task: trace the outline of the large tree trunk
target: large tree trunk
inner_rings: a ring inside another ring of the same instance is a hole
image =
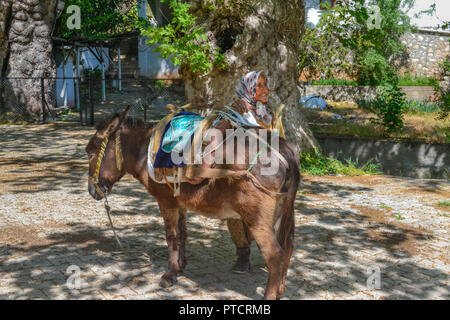
[[[51,32],[54,21],[54,11],[57,0],[0,0],[0,64],[3,77],[8,77],[4,94],[4,105],[12,109],[23,110],[31,114],[38,114],[42,112],[41,78],[56,78],[56,68],[52,53],[52,47]],[[50,110],[54,107],[55,99],[55,79],[50,79],[44,80],[45,98]]]
[[[211,75],[207,77],[201,77],[182,67],[181,71],[186,87],[187,101],[211,108],[220,108],[231,102],[239,77],[252,70],[263,70],[268,77],[268,83],[270,91],[269,102],[276,107],[282,103],[286,105],[283,114],[283,122],[288,140],[295,142],[300,151],[306,151],[312,147],[317,147],[317,143],[298,107],[300,93],[297,87],[297,67],[298,45],[304,32],[305,12],[302,0],[269,0],[265,1],[247,0],[225,0],[223,6],[212,11],[206,9],[202,0],[192,0],[192,10],[207,33],[209,42],[215,47],[220,47],[224,53],[229,67],[225,70],[214,69]]]

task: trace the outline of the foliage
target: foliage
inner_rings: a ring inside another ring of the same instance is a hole
[[[380,28],[370,28],[369,17],[369,10],[364,6],[365,0],[352,0],[348,4],[337,7],[336,14],[344,21],[339,37],[341,43],[352,50],[354,59],[355,66],[359,83],[364,84],[375,85],[380,84],[388,80],[391,74],[396,73],[402,62],[402,57],[406,51],[406,46],[401,43],[401,36],[411,30],[409,18],[406,13],[412,8],[415,0],[375,0],[369,1],[368,5],[377,5],[380,9],[381,20],[380,24]]]
[[[142,28],[142,34],[149,37],[148,44],[159,46],[156,50],[164,58],[168,58],[176,65],[182,65],[190,69],[192,72],[205,74],[209,73],[214,65],[223,68],[226,66],[223,54],[220,54],[218,50],[213,50],[207,42],[207,37],[202,28],[196,25],[196,17],[189,12],[191,5],[177,0],[170,0],[169,5],[172,11],[173,17],[170,23],[163,27],[156,27],[150,26]]]
[[[434,86],[436,82],[436,78],[422,77],[411,77],[410,75],[399,78],[398,86]],[[359,85],[357,81],[342,79],[330,78],[325,79],[321,79],[313,81],[309,84],[314,85],[324,85],[355,86]]]
[[[377,115],[380,119],[374,121],[383,125],[388,132],[393,132],[400,131],[403,127],[403,113],[407,108],[407,104],[405,98],[405,93],[401,91],[398,85],[398,81],[393,81],[386,83],[378,92],[376,101],[370,106],[370,110]]]
[[[81,36],[87,39],[104,39],[119,34],[136,30],[146,22],[142,19],[138,19],[138,4],[136,0],[98,0],[94,1],[88,0],[65,0],[66,8],[72,5],[76,5],[80,7],[81,15],[81,30],[69,30],[66,23],[71,15],[64,10],[61,19],[61,35],[65,38],[77,38]]]
[[[97,65],[94,69],[84,68],[83,68],[82,72],[84,77],[88,78],[90,77],[94,79],[100,79],[102,76],[102,71]]]
[[[407,112],[410,114],[418,114],[435,113],[439,111],[439,106],[438,104],[433,102],[429,102],[424,100],[425,101],[411,101],[407,102]]]
[[[311,69],[323,78],[332,75],[334,68],[338,73],[343,72],[352,77],[356,76],[359,84],[366,85],[379,85],[389,80],[389,76],[396,73],[401,65],[405,62],[406,46],[401,43],[401,36],[411,29],[409,18],[406,14],[413,5],[415,0],[354,0],[347,2],[338,2],[335,8],[322,15],[316,30],[306,32],[302,49],[306,52],[300,52],[299,65],[300,71]],[[380,8],[381,19],[380,28],[371,28],[369,6],[376,5]],[[349,52],[353,62],[349,64]]]
[[[350,67],[347,57],[350,51],[336,40],[336,29],[341,22],[338,15],[331,14],[323,14],[315,29],[306,27],[305,33],[300,43],[298,65],[299,73],[307,79],[313,79],[318,78],[322,80],[331,78],[335,75],[341,73],[350,73]]]
[[[436,79],[428,77],[412,77],[408,75],[399,79],[399,86],[432,86],[436,83]]]
[[[353,162],[351,159],[347,159],[345,164],[336,159],[330,158],[320,153],[314,149],[309,152],[302,152],[300,159],[300,170],[302,174],[317,175],[321,175],[340,174],[348,176],[354,176],[370,174],[380,174],[379,165],[374,163],[370,160],[363,165],[359,165],[357,160]]]
[[[422,101],[416,101],[407,101],[405,109],[409,114],[423,114],[436,113],[440,111],[439,106],[437,103],[424,100]],[[372,107],[377,104],[377,101],[375,100],[356,99],[357,106],[361,108],[370,111],[374,108]]]
[[[438,81],[433,85],[435,93],[439,96],[438,104],[440,109],[439,119],[444,119],[448,117],[450,113],[450,56],[449,54],[441,64],[440,62],[441,73],[441,77],[444,79],[445,85],[442,86]]]

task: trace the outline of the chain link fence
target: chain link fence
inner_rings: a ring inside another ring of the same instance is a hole
[[[56,96],[55,79],[51,78],[29,78],[12,77],[8,78],[0,78],[0,122],[32,122],[45,121],[48,116],[53,114],[56,103]]]
[[[127,106],[131,105],[130,115],[146,121],[157,121],[167,114],[166,105],[171,104],[179,106],[185,104],[184,85],[180,79],[148,79],[144,78],[134,79],[107,78],[103,80],[98,75],[89,74],[76,78],[0,78],[0,123],[19,123],[23,122],[40,123],[60,121],[71,122],[78,122],[82,125],[92,125],[101,118],[109,120],[115,113],[123,111]]]

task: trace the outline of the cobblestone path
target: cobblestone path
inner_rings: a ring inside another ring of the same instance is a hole
[[[55,123],[50,125],[30,126],[0,126],[0,299],[262,299],[267,276],[264,261],[255,244],[252,248],[253,272],[245,275],[232,274],[230,270],[235,258],[234,249],[224,221],[207,219],[196,215],[189,215],[187,251],[188,266],[176,285],[167,289],[160,288],[157,284],[167,265],[167,250],[162,219],[155,201],[137,182],[128,177],[116,185],[109,200],[113,211],[113,219],[126,252],[117,248],[101,202],[94,201],[87,192],[87,160],[84,149],[93,129]],[[441,201],[450,200],[450,182],[441,180],[419,180],[386,176],[340,177],[307,177],[302,178],[296,205],[296,233],[295,248],[287,278],[287,290],[282,299],[449,299],[449,208],[437,205]],[[77,273],[80,277],[79,289],[71,289],[70,284],[76,284]]]

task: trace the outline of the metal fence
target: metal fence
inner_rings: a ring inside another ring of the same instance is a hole
[[[100,118],[108,119],[117,112],[121,112],[126,106],[131,105],[130,115],[143,119],[144,121],[161,119],[167,112],[164,107],[168,104],[181,105],[185,103],[184,84],[178,79],[127,79],[109,78],[103,79],[94,73],[78,78],[67,77],[63,78],[0,78],[0,122],[32,122],[41,123],[59,121],[78,122],[82,125],[92,125]]]
[[[0,78],[0,121],[18,122],[25,121],[30,122],[41,121],[45,122],[48,116],[52,114],[56,99],[56,90],[54,86],[55,79],[46,78],[22,77],[11,77],[7,78]]]

